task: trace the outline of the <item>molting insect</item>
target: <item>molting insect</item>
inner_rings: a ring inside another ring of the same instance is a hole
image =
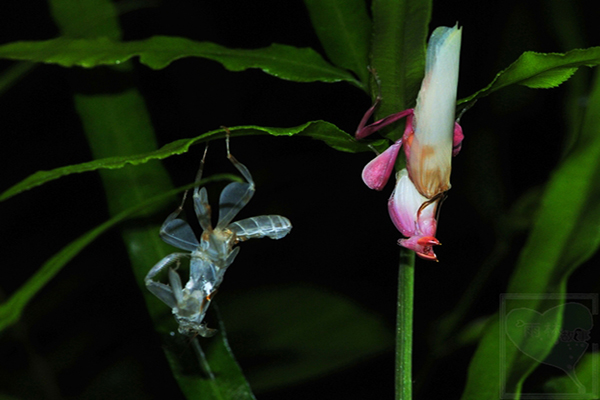
[[[165,257],[150,270],[145,279],[146,286],[153,294],[170,307],[179,325],[179,332],[188,335],[199,334],[204,337],[209,337],[215,334],[217,330],[208,328],[203,321],[210,303],[222,281],[226,270],[233,262],[240,249],[234,245],[249,239],[268,237],[272,239],[280,239],[287,235],[292,227],[289,219],[278,215],[262,215],[231,223],[236,215],[251,199],[255,191],[255,185],[248,168],[233,157],[229,149],[229,130],[225,128],[227,135],[227,156],[247,182],[230,182],[221,192],[219,203],[219,219],[214,229],[211,222],[211,208],[208,202],[207,190],[197,186],[194,190],[193,199],[196,216],[203,231],[198,239],[187,222],[179,218],[186,195],[178,208],[167,217],[160,230],[160,236],[167,243],[190,253],[174,253]],[[189,280],[183,287],[177,268],[184,258],[190,260]],[[169,285],[154,280],[157,274],[169,267],[168,273]],[[196,183],[201,180],[207,150],[205,150],[196,179]]]

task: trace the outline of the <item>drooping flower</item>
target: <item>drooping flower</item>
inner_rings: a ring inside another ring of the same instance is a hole
[[[435,237],[437,224],[435,216],[439,201],[450,188],[451,158],[460,152],[464,136],[461,127],[455,120],[455,111],[462,29],[457,26],[451,27],[438,27],[431,35],[427,50],[425,75],[418,95],[416,109],[410,109],[391,115],[369,125],[365,123],[373,113],[380,99],[367,112],[361,121],[356,133],[356,138],[360,139],[407,116],[406,126],[403,136],[365,166],[362,174],[363,180],[368,187],[381,191],[391,176],[399,150],[403,146],[406,157],[406,169],[398,172],[396,186],[388,204],[392,220],[401,233],[409,239],[400,239],[399,244],[413,250],[423,258],[437,260],[431,247],[440,243]]]
[[[396,227],[407,239],[399,239],[398,244],[407,248],[415,251],[417,255],[425,259],[438,261],[432,246],[441,244],[435,236],[437,227],[436,212],[440,199],[429,200],[419,193],[410,179],[408,175],[407,169],[402,169],[396,175],[396,186],[388,202],[388,210],[393,223]]]
[[[380,99],[378,98],[375,105],[368,110],[357,129],[356,138],[361,139],[407,116],[406,126],[403,136],[385,151],[372,160],[365,168],[362,175],[365,182],[372,189],[381,190],[389,180],[400,146],[404,146],[409,174],[419,192],[429,199],[446,191],[450,188],[451,157],[456,155],[460,151],[464,137],[461,126],[455,122],[456,93],[458,80],[459,59],[462,29],[457,26],[452,28],[446,27],[438,27],[431,36],[427,52],[425,76],[418,96],[416,108],[402,111],[391,115],[369,125],[365,123],[373,113]]]

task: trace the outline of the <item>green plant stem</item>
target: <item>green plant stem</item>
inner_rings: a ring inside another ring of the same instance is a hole
[[[401,248],[399,270],[397,320],[396,343],[396,399],[401,400],[408,400],[412,399],[412,349],[413,327],[414,284],[414,273],[415,253],[404,248]]]

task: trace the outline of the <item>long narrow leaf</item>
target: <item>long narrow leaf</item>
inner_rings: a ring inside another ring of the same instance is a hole
[[[597,81],[590,97],[581,134],[577,143],[570,154],[553,174],[547,186],[533,227],[506,292],[513,294],[538,294],[515,300],[508,300],[501,314],[491,319],[469,368],[467,384],[463,399],[496,399],[501,391],[519,397],[523,382],[530,373],[549,353],[553,347],[559,331],[554,331],[542,340],[531,340],[529,336],[515,335],[505,316],[516,308],[528,310],[520,312],[520,325],[542,323],[560,327],[563,313],[547,311],[563,306],[567,280],[571,273],[596,252],[600,244],[600,203],[598,199],[600,195],[600,134],[600,81]],[[499,332],[514,336],[509,340],[504,340],[505,346],[501,347]]]
[[[0,58],[56,64],[66,67],[79,66],[89,68],[105,65],[119,65],[137,56],[142,64],[154,69],[163,69],[176,60],[188,57],[204,58],[219,62],[230,71],[241,71],[251,68],[258,68],[269,74],[283,79],[301,82],[333,82],[346,81],[360,87],[359,82],[347,71],[330,64],[311,48],[300,48],[279,44],[273,44],[269,47],[257,49],[230,49],[211,42],[200,42],[181,37],[155,36],[148,39],[138,41],[122,42],[103,37],[78,39],[64,37],[43,41],[24,41],[11,43],[0,46]]]
[[[598,378],[600,375],[600,352],[587,353],[577,364],[572,376],[564,375],[550,379],[544,386],[547,392],[555,394],[555,396],[548,398],[559,399],[563,398],[597,399],[600,395],[600,382]]]
[[[0,196],[0,201],[3,201],[22,192],[67,175],[102,169],[118,169],[128,165],[140,165],[151,160],[162,159],[187,152],[192,145],[225,137],[225,132],[220,129],[205,133],[194,138],[181,139],[165,145],[159,149],[143,153],[124,156],[115,156],[103,158],[80,164],[61,167],[48,171],[38,171],[5,191]],[[296,127],[288,128],[277,128],[253,126],[242,126],[230,128],[231,136],[262,135],[285,136],[304,136],[323,141],[330,146],[340,151],[353,152],[360,152],[371,151],[371,147],[365,143],[356,141],[353,137],[330,123],[323,121],[312,121]],[[385,140],[378,140],[370,145],[381,152],[387,145]]]
[[[180,387],[188,399],[203,399],[207,398],[219,400],[238,399],[254,400],[255,398],[251,391],[250,387],[237,363],[233,357],[226,334],[226,330],[221,318],[219,318],[219,331],[216,337],[208,339],[193,338],[191,344],[194,351],[193,357],[189,364],[196,368],[190,368],[182,362],[182,352],[190,352],[189,338],[174,338],[169,334],[162,335],[166,344],[165,349],[165,354],[174,373],[178,378]],[[213,303],[213,310],[217,305]]]
[[[372,4],[373,24],[373,31],[371,49],[371,65],[375,70],[381,82],[381,93],[383,100],[376,114],[378,119],[403,110],[414,104],[424,72],[425,64],[426,43],[428,34],[428,28],[431,12],[431,0],[374,0]],[[390,136],[394,141],[402,135],[402,131],[397,129]],[[375,85],[370,85],[373,98],[378,93]]]
[[[368,81],[368,73],[367,69],[371,30],[371,23],[364,0],[305,0],[305,4],[309,11],[312,24],[329,59],[336,65],[354,72],[366,89]]]
[[[458,104],[469,103],[486,96],[506,86],[517,84],[533,88],[554,88],[567,80],[582,66],[592,67],[600,64],[600,46],[584,49],[577,49],[564,53],[547,53],[525,52],[512,64],[504,70],[498,73],[489,85],[470,96],[460,100]]]

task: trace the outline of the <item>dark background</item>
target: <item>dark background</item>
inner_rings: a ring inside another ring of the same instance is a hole
[[[266,212],[283,214],[295,224],[291,236],[275,244],[267,240],[245,244],[221,289],[220,296],[265,285],[304,281],[350,297],[389,323],[389,330],[394,330],[397,285],[398,233],[388,219],[386,204],[392,185],[380,192],[369,191],[360,180],[360,171],[373,155],[340,153],[311,138],[248,137],[232,140],[233,155],[249,167],[257,182],[257,193],[242,215],[246,217]],[[117,231],[110,231],[73,260],[27,307],[22,322],[0,337],[0,390],[27,398],[99,398],[110,394],[116,398],[178,398],[182,397],[166,363],[137,286],[127,264],[127,256]],[[450,311],[494,246],[505,211],[528,190],[544,183],[560,157],[567,128],[564,118],[567,85],[551,90],[533,90],[522,87],[508,88],[478,102],[461,120],[466,137],[461,154],[455,159],[451,192],[443,207],[437,236],[445,244],[437,250],[440,264],[417,260],[415,310],[415,372],[424,365],[434,321]],[[231,73],[215,62],[193,58],[176,61],[164,70],[154,71],[135,63],[139,87],[147,101],[160,145],[228,125],[296,126],[310,120],[324,119],[352,133],[371,101],[363,92],[347,84],[299,83],[283,81],[256,70]],[[431,28],[459,23],[463,28],[459,97],[465,97],[485,86],[524,51],[557,52],[600,44],[595,32],[597,16],[591,1],[532,1],[472,2],[434,1]],[[183,1],[121,2],[125,41],[158,35],[176,35],[238,48],[258,48],[275,42],[321,50],[302,1]],[[2,191],[37,171],[88,161],[92,158],[73,107],[68,81],[69,69],[41,65],[0,97],[2,132]],[[108,215],[98,174],[87,173],[60,179],[6,201],[1,207],[3,256],[0,296],[9,296],[48,258],[86,231],[106,220]],[[258,399],[333,398],[390,398],[393,394],[393,350],[388,353],[298,387],[258,395]],[[0,5],[0,41],[48,39],[58,35],[43,1]],[[429,372],[429,384],[417,398],[459,398],[474,347],[453,354]],[[514,236],[471,311],[469,320],[495,312],[525,237],[522,232]],[[190,153],[163,161],[177,186],[189,183],[194,176],[203,147],[198,145]],[[582,267],[570,281],[570,292],[598,292],[598,283],[589,281],[597,259]],[[223,143],[211,145],[206,173],[235,172],[224,157]],[[560,34],[563,13],[555,5],[568,3],[580,22],[579,31]],[[100,378],[109,371],[119,371],[110,387]],[[577,73],[584,82],[592,76],[588,70]],[[239,359],[243,368],[252,368],[251,362]],[[560,374],[550,368],[545,374]]]

